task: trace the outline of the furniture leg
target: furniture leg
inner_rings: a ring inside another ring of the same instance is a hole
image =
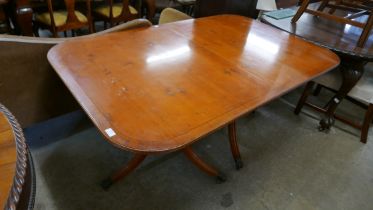
[[[15,1],[15,7],[13,11],[14,11],[12,15],[12,20],[15,27],[16,34],[19,34],[25,36],[33,36],[33,28],[32,24],[33,10],[32,8],[27,0],[18,0],[20,1]]]
[[[362,76],[364,69],[364,65],[368,62],[358,59],[354,60],[344,57],[340,56],[341,60],[340,68],[342,76],[342,84],[340,88],[336,94],[332,99],[326,108],[326,112],[319,124],[319,131],[328,131],[334,123],[334,114],[338,106],[341,102],[347,95],[348,93],[355,85]]]
[[[226,181],[226,176],[223,174],[217,171],[217,170],[206,163],[192,150],[190,146],[183,148],[183,151],[185,155],[186,155],[188,159],[192,161],[196,166],[209,175],[212,176],[216,177],[217,181],[217,182],[221,183]]]
[[[326,7],[329,2],[329,0],[322,0],[322,1],[317,10],[321,12],[322,11],[323,11],[325,7]]]
[[[310,2],[310,0],[304,0],[299,8],[297,12],[294,16],[291,21],[292,23],[296,23],[299,19],[303,13],[304,13],[308,6]]]
[[[318,84],[317,84],[316,88],[313,93],[314,96],[318,96],[320,93],[322,89],[322,85]]]
[[[371,11],[369,14],[369,17],[364,27],[360,37],[357,44],[358,47],[363,47],[363,46],[365,43],[367,39],[370,34],[371,29],[373,25],[373,14]]]
[[[108,190],[112,184],[113,184],[121,179],[127,175],[140,165],[143,161],[147,155],[141,154],[135,154],[133,158],[122,168],[106,179],[101,182],[101,186],[104,190]]]
[[[297,116],[299,114],[307,99],[310,94],[313,87],[315,83],[316,82],[311,81],[307,83],[302,95],[298,102],[298,103],[294,111],[294,112]]]
[[[361,135],[361,142],[363,143],[367,143],[367,138],[370,125],[373,119],[373,104],[369,104],[368,109],[365,115],[364,121],[362,126]]]
[[[235,161],[236,169],[238,170],[243,167],[243,164],[240,153],[236,138],[236,122],[234,121],[228,125],[229,140],[232,154]]]

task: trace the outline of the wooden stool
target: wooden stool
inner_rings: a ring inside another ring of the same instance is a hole
[[[317,10],[309,9],[308,6],[311,2],[311,0],[303,0],[295,16],[293,17],[292,22],[293,23],[297,22],[298,20],[304,12],[310,13],[310,14],[333,20],[340,23],[349,24],[363,29],[363,30],[357,44],[358,47],[363,47],[368,37],[370,32],[373,25],[373,15],[372,17],[373,1],[371,0],[332,0],[322,0]],[[334,13],[336,9],[340,9],[339,10],[352,12],[354,13],[343,17],[335,15]],[[366,22],[359,22],[352,19],[354,19],[362,16],[367,14],[368,18]],[[331,9],[327,12],[323,10],[327,8]]]

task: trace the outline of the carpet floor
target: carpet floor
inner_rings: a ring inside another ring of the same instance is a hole
[[[141,209],[155,209],[163,210],[190,209],[194,210],[221,209],[304,209],[358,209],[363,210],[373,209],[373,141],[372,128],[366,145],[359,142],[359,132],[339,122],[327,133],[317,131],[320,114],[305,108],[299,116],[293,115],[294,105],[299,97],[302,89],[300,88],[240,118],[237,125],[238,139],[244,166],[241,170],[236,171],[230,152],[226,127],[207,136],[193,146],[196,151],[204,160],[218,168],[225,173],[228,179],[225,183],[217,184],[214,179],[201,172],[180,152],[151,156],[135,171],[105,192],[99,185],[100,181],[127,162],[132,155],[128,152],[119,150],[106,142],[95,127],[87,121],[80,129],[74,129],[63,136],[44,144],[31,144],[31,151],[34,157],[37,181],[35,210],[126,209],[130,210]],[[355,115],[361,119],[365,112],[345,102],[339,111]],[[30,134],[40,133],[41,139],[46,127],[36,126],[25,130]],[[56,122],[55,129],[59,130],[63,129]],[[323,92],[321,98],[329,96]],[[53,139],[49,131],[48,139]]]

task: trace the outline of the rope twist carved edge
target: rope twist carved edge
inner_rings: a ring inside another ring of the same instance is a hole
[[[27,147],[25,142],[25,138],[21,127],[15,118],[5,106],[0,103],[0,110],[7,118],[13,130],[14,138],[15,136],[16,150],[17,157],[16,166],[16,172],[8,199],[4,209],[7,210],[15,210],[20,198],[25,180],[27,169]]]

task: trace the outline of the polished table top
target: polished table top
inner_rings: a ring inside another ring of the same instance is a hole
[[[34,190],[34,186],[32,165],[31,161],[23,133],[17,121],[11,113],[0,103],[0,208],[7,209],[29,209],[33,206]]]
[[[121,148],[136,152],[150,153],[168,151],[180,149],[263,104],[336,67],[339,63],[339,58],[329,50],[317,46],[262,23],[241,16],[223,15],[179,22],[106,35],[98,37],[65,42],[54,47],[48,52],[48,58],[51,64],[86,112],[108,141]]]
[[[4,113],[0,112],[0,172],[0,208],[4,208],[4,207],[7,202],[9,194],[11,191],[16,170],[16,159],[17,161],[16,152],[16,143],[14,137],[12,128],[8,121],[8,119]]]
[[[365,45],[361,48],[356,46],[357,43],[363,29],[356,27],[340,23],[324,18],[316,17],[305,12],[296,23],[291,23],[292,17],[278,20],[264,15],[261,17],[262,21],[278,28],[296,35],[305,39],[333,50],[337,52],[364,57],[368,59],[373,59],[373,36],[369,37]],[[315,7],[319,5],[316,3],[308,7]],[[360,18],[362,22],[367,18],[364,16]],[[341,13],[341,11],[337,11],[337,13]],[[292,8],[295,10],[298,8]]]

